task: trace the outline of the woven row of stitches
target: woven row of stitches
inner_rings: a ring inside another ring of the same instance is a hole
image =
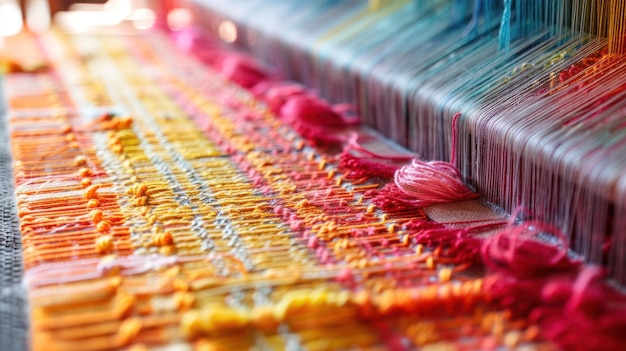
[[[93,108],[115,105],[128,113],[123,115],[106,114],[90,123],[69,114],[13,120],[16,179],[29,282],[35,347],[43,349],[99,349],[168,343],[174,340],[193,340],[199,347],[246,348],[254,344],[282,348],[291,343],[313,349],[390,344],[401,335],[418,345],[470,335],[469,349],[478,343],[513,344],[535,337],[524,322],[508,321],[505,313],[481,313],[481,280],[466,280],[456,274],[460,267],[441,265],[437,250],[414,243],[400,224],[423,215],[405,210],[385,213],[369,203],[368,191],[380,184],[353,184],[344,180],[332,153],[309,146],[247,94],[200,65],[160,43],[130,39],[91,39],[101,50],[98,58],[84,64],[69,39],[58,37],[75,68],[83,85],[71,81],[76,72],[64,72],[66,86],[92,88],[88,95]],[[59,89],[49,89],[51,107],[71,110],[71,103]],[[452,323],[433,316],[464,312],[467,316]],[[51,75],[40,75],[44,84],[58,84]],[[420,310],[421,319],[410,312]]]

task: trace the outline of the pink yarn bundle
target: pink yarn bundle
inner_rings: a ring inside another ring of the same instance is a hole
[[[305,138],[315,142],[334,144],[346,141],[346,137],[341,135],[346,128],[360,123],[359,117],[351,116],[353,107],[345,104],[333,105],[317,97],[299,84],[279,80],[276,75],[269,72],[254,59],[244,54],[232,51],[212,41],[208,41],[201,34],[190,29],[172,34],[175,40],[181,47],[194,52],[195,56],[223,74],[228,79],[244,88],[251,90],[253,94],[267,103],[270,110],[281,117]]]
[[[270,75],[266,73],[262,67],[252,59],[248,57],[234,53],[223,53],[221,59],[217,62],[216,67],[227,78],[239,85],[245,88],[250,88],[264,81],[272,79]]]
[[[360,119],[348,117],[351,107],[346,109],[346,105],[332,105],[316,96],[310,91],[296,83],[273,81],[267,80],[255,85],[252,92],[267,104],[269,109],[293,127],[301,136],[312,141],[324,144],[342,143],[347,139],[340,134],[348,127],[358,124]]]
[[[479,194],[473,192],[466,187],[458,170],[450,163],[439,161],[424,162],[415,158],[410,165],[403,167],[395,173],[394,180],[397,187],[402,193],[411,197],[402,199],[403,202],[409,203],[417,207],[424,207],[435,204],[459,201],[477,198]]]
[[[456,141],[456,131],[454,127],[461,115],[457,112],[452,121],[452,162],[434,161],[426,162],[414,158],[410,165],[405,166],[394,173],[394,185],[388,185],[380,192],[378,201],[383,201],[382,197],[393,197],[395,201],[416,207],[421,208],[440,203],[445,203],[473,199],[480,195],[467,188],[458,169],[454,166]]]
[[[264,101],[270,110],[275,114],[279,114],[282,107],[289,99],[295,96],[306,95],[312,95],[307,89],[300,85],[292,82],[276,81],[264,81],[254,86],[251,91],[256,97]]]
[[[343,116],[341,112],[321,99],[304,95],[296,95],[287,100],[280,110],[281,114],[286,121],[293,124],[305,124],[318,126],[337,127],[343,127],[358,124],[358,119],[349,119]]]
[[[247,55],[236,52],[231,49],[226,48],[220,43],[210,39],[197,29],[193,28],[189,28],[184,30],[171,32],[172,37],[179,47],[193,52],[196,57],[219,71],[228,79],[245,88],[251,88],[261,82],[274,79],[257,61]]]
[[[551,286],[556,284],[547,283],[542,290],[543,306],[533,310],[531,317],[536,319],[540,325],[545,337],[555,342],[564,349],[571,350],[615,350],[622,349],[626,343],[626,296],[609,286],[604,280],[604,270],[596,266],[587,266],[580,271],[575,280],[560,283],[557,290]]]
[[[287,99],[280,109],[280,116],[304,137],[315,142],[328,144],[345,142],[346,138],[340,134],[346,131],[346,128],[360,123],[359,119],[347,117],[345,112],[341,106],[333,106],[326,102],[318,98],[302,94],[298,94]]]

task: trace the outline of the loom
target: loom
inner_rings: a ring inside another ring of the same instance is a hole
[[[64,13],[62,30],[7,38],[8,56],[4,91],[7,108],[0,110],[8,141],[0,143],[0,194],[3,214],[0,265],[2,283],[0,349],[84,350],[389,349],[614,349],[624,342],[626,263],[626,84],[624,1],[615,0],[446,0],[424,1],[400,0],[278,0],[165,0],[143,5],[105,26],[86,23],[87,32],[78,31],[77,18]],[[140,21],[146,13],[156,16],[153,30]]]
[[[283,1],[271,6],[262,1],[245,1],[234,4],[218,1],[196,1],[187,4],[211,34],[224,37],[225,23],[234,24],[238,35],[232,44],[253,54],[289,78],[302,82],[332,101],[355,103],[365,123],[428,160],[450,160],[451,117],[461,111],[458,166],[467,182],[478,190],[487,200],[512,212],[519,206],[561,228],[569,237],[576,251],[594,263],[609,262],[615,275],[622,282],[624,264],[619,243],[625,232],[623,193],[625,159],[617,126],[602,130],[600,137],[584,127],[584,121],[592,120],[593,108],[554,106],[565,101],[579,101],[588,91],[574,87],[580,79],[596,80],[600,95],[607,90],[604,80],[611,72],[592,74],[593,66],[580,67],[574,76],[562,77],[587,55],[602,48],[615,47],[615,53],[621,52],[622,32],[616,31],[607,38],[608,26],[621,20],[620,3],[607,1],[556,2],[504,1],[513,13],[505,28],[502,1],[477,1],[474,8],[463,2],[378,1],[314,2],[304,5]],[[622,99],[616,96],[608,103],[616,110],[604,116],[617,123]],[[615,67],[616,87],[621,84],[620,68]],[[585,19],[580,20],[591,7],[599,12]],[[611,146],[599,147],[605,140],[612,140]],[[602,246],[611,241],[611,251]]]

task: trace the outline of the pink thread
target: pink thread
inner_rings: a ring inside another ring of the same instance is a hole
[[[350,283],[354,281],[354,277],[351,270],[348,268],[344,268],[339,271],[339,272],[336,277],[336,280],[339,282]]]
[[[370,158],[374,158],[384,160],[403,162],[409,161],[415,158],[415,155],[411,154],[412,155],[400,154],[394,155],[382,154],[376,153],[367,149],[360,144],[358,140],[360,136],[356,133],[353,133],[348,140],[345,149],[349,151],[355,151],[366,156]]]
[[[436,161],[425,162],[418,159],[413,159],[412,163],[396,171],[394,177],[395,185],[388,185],[380,191],[374,202],[386,206],[398,204],[420,208],[440,203],[446,203],[477,198],[480,195],[466,188],[459,170],[451,163]],[[455,162],[455,151],[457,139],[455,126],[461,113],[457,113],[453,118],[452,125],[452,162]]]
[[[218,44],[214,41],[209,39],[209,37],[201,33],[195,28],[188,28],[183,30],[170,32],[170,35],[179,48],[187,51],[191,51],[201,59],[208,57],[214,56],[205,54],[215,49]]]
[[[568,288],[562,282],[568,283],[580,267],[581,262],[570,259],[567,253],[568,249],[566,238],[556,229],[538,222],[528,222],[522,225],[510,226],[489,237],[485,238],[481,250],[482,260],[486,267],[495,273],[488,276],[485,281],[485,290],[490,298],[501,307],[510,309],[515,315],[525,315],[535,308],[549,301],[558,300]],[[539,234],[551,234],[558,244],[553,245],[539,239]],[[554,283],[543,289],[549,280]],[[564,280],[554,280],[558,276],[562,276]]]
[[[354,106],[343,104],[333,106],[323,101],[296,84],[277,82],[274,76],[268,73],[250,57],[223,49],[219,49],[214,42],[208,42],[206,48],[196,42],[201,38],[190,31],[183,34],[174,35],[181,46],[193,51],[196,57],[212,66],[223,74],[226,78],[247,89],[252,89],[255,95],[260,95],[266,102],[271,111],[280,115],[305,138],[320,143],[341,143],[347,140],[339,134],[343,128],[359,124],[359,118],[353,116]]]
[[[414,159],[411,165],[403,167],[395,173],[394,181],[398,189],[403,193],[413,198],[404,198],[400,200],[418,207],[423,207],[439,203],[446,203],[477,198],[480,195],[471,191],[466,187],[458,170],[451,164],[446,162],[436,161],[425,162],[417,159]]]
[[[455,163],[456,157],[457,131],[458,127],[457,126],[457,122],[461,115],[460,111],[453,116],[452,123],[452,127],[451,148],[451,159],[450,164],[454,165]]]

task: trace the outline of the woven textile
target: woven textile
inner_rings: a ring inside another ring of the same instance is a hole
[[[25,295],[22,284],[22,250],[13,188],[10,147],[7,126],[7,119],[5,102],[3,98],[4,82],[0,76],[0,350],[21,350],[26,349],[27,330]]]
[[[508,224],[504,215],[475,201],[428,210],[444,224],[430,221],[421,209],[376,198],[386,179],[361,177],[342,166],[337,146],[320,146],[305,139],[252,94],[175,47],[163,34],[107,36],[70,36],[52,31],[31,47],[46,63],[49,70],[7,75],[15,190],[10,186],[9,152],[2,148],[1,164],[4,216],[2,239],[10,250],[2,253],[2,271],[13,271],[3,279],[3,307],[7,291],[10,318],[2,320],[2,334],[24,335],[18,252],[23,251],[24,286],[27,291],[32,345],[35,350],[143,350],[168,345],[177,350],[300,349],[489,349],[521,346],[550,348],[536,321],[522,314],[526,305],[504,308],[487,294],[480,259],[481,236]],[[541,253],[559,258],[553,263],[560,271],[579,267],[551,245]],[[371,149],[386,147],[368,130],[353,128],[349,133],[367,141]],[[18,237],[13,191],[16,199],[23,248]]]

